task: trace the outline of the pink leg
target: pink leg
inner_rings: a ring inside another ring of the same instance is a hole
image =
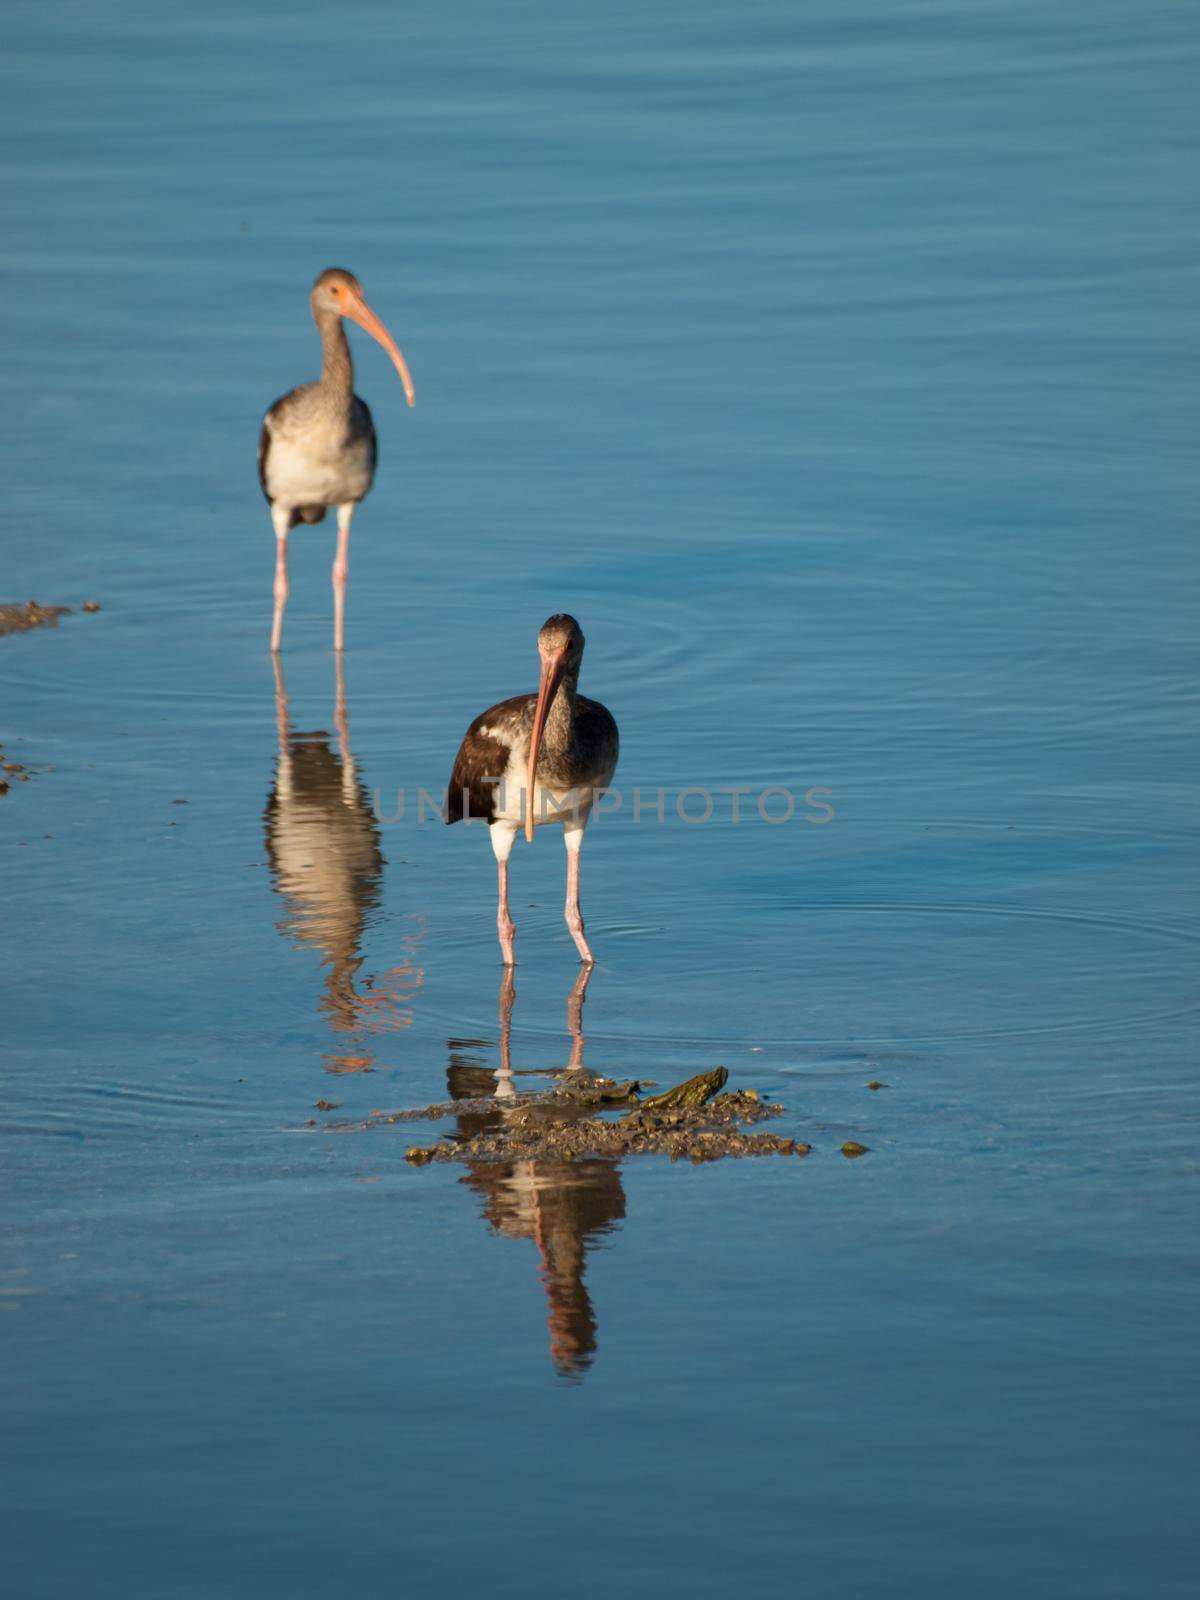
[[[270,648],[273,653],[279,653],[281,642],[283,616],[289,591],[287,560],[288,515],[273,512],[277,543],[274,585],[274,612]]]
[[[498,864],[498,897],[497,926],[504,964],[509,967],[515,966],[515,950],[514,943],[515,927],[510,916],[508,904],[508,860],[500,860]]]
[[[338,507],[338,531],[337,550],[332,570],[332,582],[334,602],[334,648],[338,653],[344,650],[345,593],[348,575],[348,551],[351,521],[354,509],[353,503]]]
[[[567,890],[565,910],[565,918],[582,960],[589,965],[594,964],[594,957],[585,936],[584,925],[579,902],[579,885],[580,857],[578,847],[574,848],[567,844]]]

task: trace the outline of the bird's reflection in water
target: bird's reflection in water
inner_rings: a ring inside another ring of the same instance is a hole
[[[425,932],[424,918],[415,917],[402,944],[402,962],[384,974],[360,980],[362,940],[367,923],[380,906],[383,859],[379,828],[350,746],[343,662],[336,658],[335,746],[327,731],[296,732],[291,729],[287,696],[279,657],[274,658],[278,752],[275,775],[265,808],[266,845],[272,880],[286,908],[277,925],[281,934],[298,948],[318,951],[325,976],[319,1005],[339,1046],[324,1058],[326,1069],[337,1073],[370,1070],[374,1061],[368,1038],[408,1027],[412,1020],[411,1002],[425,979],[416,957]]]
[[[603,1159],[571,1161],[537,1160],[471,1163],[463,1181],[482,1198],[482,1215],[497,1232],[514,1239],[533,1239],[541,1259],[541,1275],[547,1298],[551,1358],[560,1376],[580,1381],[597,1353],[598,1323],[584,1279],[587,1251],[625,1216],[625,1197],[617,1163]],[[452,1100],[493,1097],[495,1109],[465,1111],[457,1117],[458,1133],[468,1139],[501,1123],[516,1092],[511,1054],[512,1015],[515,992],[513,969],[507,968],[499,997],[500,1069],[495,1073],[468,1051],[483,1041],[451,1040],[447,1082]],[[584,1067],[583,1005],[592,968],[582,969],[566,1002],[571,1048],[568,1071]]]

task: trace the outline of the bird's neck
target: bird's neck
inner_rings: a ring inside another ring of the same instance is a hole
[[[342,316],[334,311],[315,317],[323,348],[323,363],[320,383],[322,390],[349,406],[353,391],[353,363]]]
[[[573,743],[577,693],[578,669],[563,676],[547,715],[542,741],[543,747],[550,757],[562,757],[570,753]]]

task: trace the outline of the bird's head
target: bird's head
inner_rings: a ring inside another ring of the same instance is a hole
[[[405,359],[389,331],[367,304],[357,278],[346,269],[328,268],[317,277],[312,290],[311,301],[314,318],[319,325],[333,315],[349,318],[369,333],[388,352],[401,378],[409,405],[415,405],[415,391]]]
[[[573,616],[561,613],[549,617],[538,632],[538,651],[543,662],[561,657],[565,667],[578,662],[582,655],[585,642],[581,627]]]

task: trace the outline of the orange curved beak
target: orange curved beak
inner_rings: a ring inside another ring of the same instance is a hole
[[[389,354],[401,378],[409,407],[415,406],[415,391],[406,361],[401,351],[385,326],[361,297],[347,290],[344,296],[343,315],[350,318],[371,335]]]
[[[528,757],[526,791],[525,834],[528,842],[534,842],[534,807],[537,761],[545,722],[565,668],[567,651],[565,647],[554,656],[543,657],[539,687]]]

